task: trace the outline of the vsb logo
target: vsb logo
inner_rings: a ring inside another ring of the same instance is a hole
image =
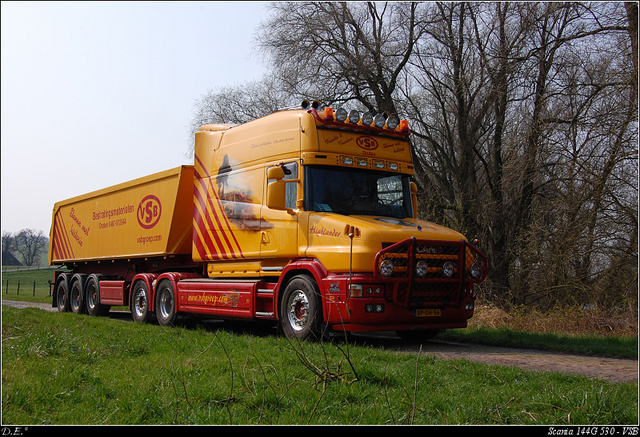
[[[137,210],[137,218],[140,225],[145,229],[153,228],[159,221],[162,211],[161,203],[157,197],[152,195],[147,195],[139,204]]]
[[[361,148],[365,150],[374,150],[378,147],[378,143],[377,142],[374,138],[367,136],[361,136],[356,139],[356,144]]]

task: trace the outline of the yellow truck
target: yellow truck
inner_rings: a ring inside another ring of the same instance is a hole
[[[487,258],[459,232],[416,218],[417,197],[408,123],[393,116],[375,115],[303,102],[300,106],[276,110],[270,115],[239,125],[213,124],[201,126],[195,136],[194,165],[182,166],[54,204],[48,259],[50,265],[64,265],[67,270],[55,272],[53,304],[58,310],[101,315],[114,306],[128,306],[135,321],[172,325],[181,316],[270,321],[278,325],[286,336],[309,340],[337,332],[396,331],[401,338],[428,339],[441,330],[466,327],[474,312],[475,285],[486,279]]]

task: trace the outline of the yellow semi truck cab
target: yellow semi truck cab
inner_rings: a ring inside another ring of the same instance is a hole
[[[329,331],[395,331],[402,337],[429,338],[440,330],[465,327],[473,313],[474,285],[484,280],[487,269],[486,257],[462,235],[450,229],[416,219],[417,197],[408,123],[397,118],[311,105],[305,101],[301,106],[275,111],[267,116],[239,125],[213,124],[202,126],[195,135],[194,164],[58,203],[54,208],[49,263],[62,263],[74,271],[56,276],[54,304],[63,310],[86,311],[96,315],[108,305],[126,304],[131,308],[134,320],[147,321],[154,312],[160,324],[172,324],[180,314],[275,321],[287,336],[302,338],[317,337]],[[82,220],[103,227],[75,238],[69,229]],[[118,214],[120,225],[100,221],[103,213]]]
[[[204,125],[196,135],[193,254],[195,260],[207,263],[207,273],[209,278],[254,277],[279,278],[278,287],[282,296],[290,279],[299,275],[318,296],[324,324],[349,331],[397,331],[405,336],[411,331],[430,336],[439,329],[465,326],[473,311],[473,284],[485,279],[486,263],[485,257],[460,234],[444,227],[416,219],[416,185],[410,180],[414,173],[407,121],[342,110],[306,108],[300,109],[283,110],[239,126]],[[303,315],[309,316],[310,296],[299,292],[299,307],[280,298],[279,318],[289,317],[291,329],[307,327]]]

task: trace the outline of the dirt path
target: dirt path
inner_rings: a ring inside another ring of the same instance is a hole
[[[451,343],[434,340],[422,345],[422,353],[448,359],[465,359],[484,363],[511,366],[537,371],[563,372],[583,375],[594,378],[598,378],[617,383],[638,382],[638,360],[593,357],[522,349],[505,348],[468,344]]]
[[[520,349],[505,348],[446,342],[434,340],[425,343],[421,346],[417,344],[400,343],[397,338],[379,336],[359,336],[362,343],[386,349],[410,352],[420,351],[425,354],[447,359],[465,359],[489,364],[513,366],[536,371],[567,372],[605,380],[617,383],[638,382],[638,360],[593,357]],[[20,308],[34,307],[49,311],[58,311],[49,304],[40,304],[25,302],[2,300],[3,305],[8,305]]]

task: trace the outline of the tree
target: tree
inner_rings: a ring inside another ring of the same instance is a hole
[[[16,250],[21,254],[25,264],[29,266],[39,265],[40,258],[46,249],[47,245],[47,238],[42,230],[26,229],[22,229],[16,236],[17,246]]]
[[[2,265],[20,265],[20,263],[13,254],[17,247],[16,236],[11,233],[7,231],[3,231],[2,236]]]
[[[397,84],[422,33],[416,17],[422,4],[413,2],[401,3],[355,2],[277,2],[271,4],[272,15],[261,25],[259,42],[270,63],[274,75],[280,78],[282,89],[294,96],[314,96],[327,105],[355,101],[373,113],[397,113],[394,97],[397,91]]]
[[[374,3],[273,3],[272,12],[260,28],[257,40],[271,68],[267,90],[285,101],[313,96],[330,105],[355,104],[372,112],[398,113],[410,120],[421,217],[453,227],[469,237],[480,237],[491,264],[489,280],[481,287],[485,297],[496,303],[550,305],[559,302],[604,303],[611,305],[632,299],[637,288],[638,196],[637,3],[504,3],[500,2]],[[209,111],[229,120],[249,116],[245,89],[223,89]],[[218,111],[219,107],[243,109]]]
[[[190,125],[188,154],[192,155],[194,148],[194,135],[203,124],[241,124],[266,115],[274,110],[288,105],[289,95],[279,90],[274,77],[267,75],[260,80],[250,82],[241,87],[226,87],[209,90],[194,103],[194,110]]]

